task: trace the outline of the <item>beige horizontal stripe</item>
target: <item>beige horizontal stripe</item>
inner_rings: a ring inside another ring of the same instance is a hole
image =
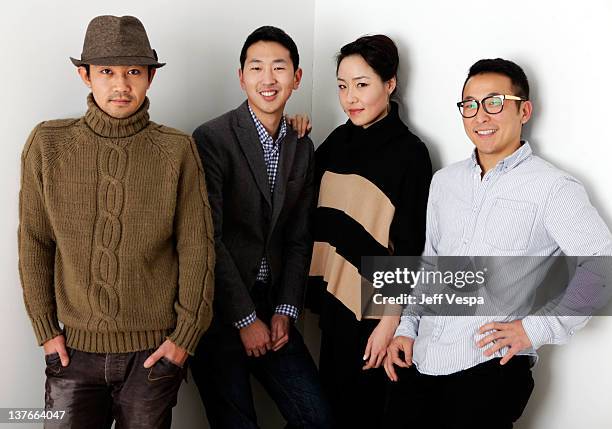
[[[393,219],[395,208],[389,198],[374,184],[361,176],[353,174],[339,174],[326,171],[322,178],[318,206],[336,209],[342,211],[356,221],[375,239],[384,247],[389,248],[389,232],[391,223]]]
[[[354,314],[358,321],[362,319],[364,311],[361,300],[362,294],[362,278],[357,269],[357,268],[336,252],[336,248],[325,242],[315,242],[309,276],[322,276],[327,283],[327,291],[333,295]],[[366,317],[369,318],[379,318],[377,317]],[[369,288],[373,291],[373,287]]]
[[[336,248],[325,242],[315,242],[314,244],[309,276],[322,276],[327,283],[327,291],[333,295],[344,305],[355,314],[358,321],[363,318],[370,319],[379,319],[383,315],[401,315],[402,307],[397,305],[385,305],[382,311],[379,306],[377,314],[364,316],[365,309],[362,305],[362,278],[357,269],[357,268],[336,252]],[[367,285],[370,292],[367,302],[370,302],[375,290],[369,281]]]
[[[327,243],[321,242],[315,242],[314,245],[310,271],[310,276],[322,276],[327,283],[327,291],[333,295],[351,311],[353,312],[358,320],[361,320],[362,315],[361,302],[361,277],[356,267],[351,264],[340,255],[336,253],[336,248]]]

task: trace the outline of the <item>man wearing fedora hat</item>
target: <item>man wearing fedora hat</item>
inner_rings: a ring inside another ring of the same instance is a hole
[[[38,343],[44,346],[46,365],[45,409],[65,412],[62,419],[46,422],[46,427],[109,427],[116,420],[116,427],[143,428],[168,428],[188,355],[193,353],[212,316],[214,251],[212,222],[202,166],[193,140],[187,134],[149,121],[147,91],[160,64],[140,20],[133,17],[98,16],[89,23],[80,60],[72,58],[84,83],[90,88],[87,113],[79,119],[45,121],[34,128],[23,151],[20,200],[19,265],[25,303]]]

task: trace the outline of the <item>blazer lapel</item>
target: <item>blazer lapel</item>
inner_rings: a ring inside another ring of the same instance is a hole
[[[237,125],[235,129],[239,143],[247,159],[248,163],[257,185],[269,206],[272,207],[272,200],[270,192],[267,169],[259,137],[252,118],[248,109],[246,100],[243,104],[236,109]]]
[[[281,144],[279,163],[273,196],[273,212],[271,225],[275,225],[277,219],[282,209],[285,198],[286,186],[293,164],[297,142],[297,134],[288,126],[286,135]]]

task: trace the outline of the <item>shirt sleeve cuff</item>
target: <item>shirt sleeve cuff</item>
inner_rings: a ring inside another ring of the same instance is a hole
[[[549,325],[546,322],[546,317],[531,315],[522,319],[522,325],[531,343],[534,350],[536,350],[543,345],[552,343],[553,338],[551,332]]]
[[[419,319],[413,316],[402,316],[399,324],[393,337],[403,336],[412,338],[416,339],[418,327]]]
[[[244,318],[239,320],[236,322],[234,322],[234,326],[238,329],[241,329],[250,325],[255,322],[256,318],[256,313],[255,311],[250,314]]]
[[[299,313],[298,308],[294,306],[289,304],[279,304],[275,309],[275,313],[285,315],[290,317],[294,319],[294,321],[298,319]]]

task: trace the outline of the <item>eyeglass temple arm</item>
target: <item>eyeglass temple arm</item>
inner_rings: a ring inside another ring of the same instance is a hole
[[[528,99],[523,97],[520,97],[512,95],[504,95],[504,97],[505,99],[521,101],[528,101]]]

